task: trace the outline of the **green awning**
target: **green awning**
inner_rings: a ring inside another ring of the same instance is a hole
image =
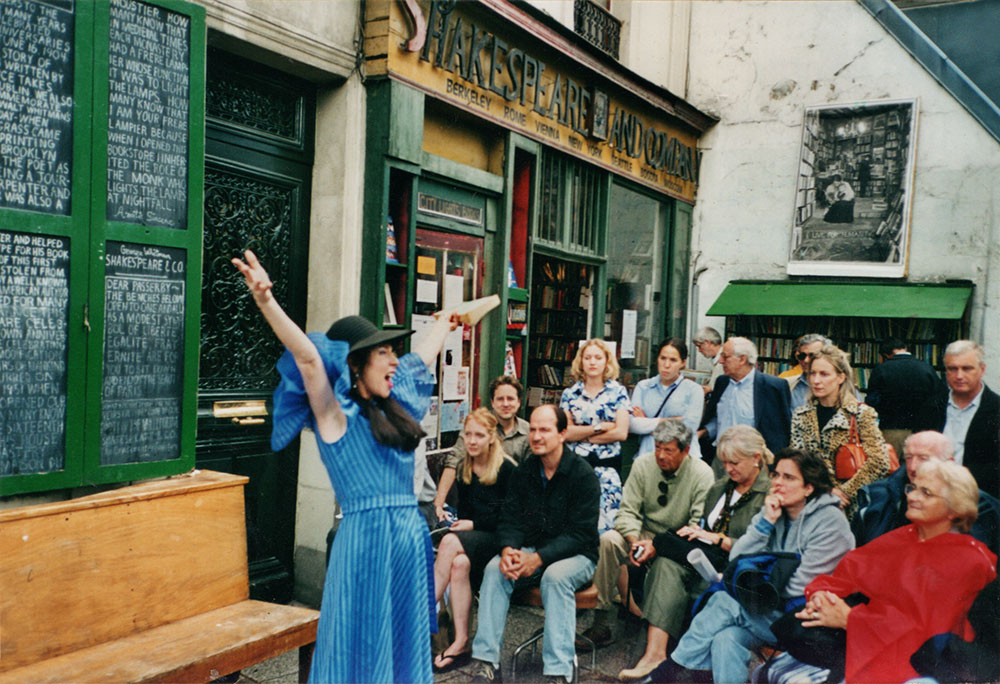
[[[708,311],[706,315],[719,316],[824,316],[937,319],[961,319],[972,291],[971,283],[923,284],[885,284],[767,281],[731,281]]]

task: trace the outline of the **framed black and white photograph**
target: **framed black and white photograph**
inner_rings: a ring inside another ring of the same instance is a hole
[[[908,99],[805,107],[790,248],[787,272],[793,275],[834,275],[884,277],[904,277],[906,272],[918,110],[918,99]]]

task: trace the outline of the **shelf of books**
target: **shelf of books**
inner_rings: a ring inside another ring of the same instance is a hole
[[[527,382],[529,386],[528,405],[533,406],[543,403],[558,403],[563,389],[573,384],[570,368],[580,340],[588,339],[589,315],[594,270],[592,266],[535,254],[530,300],[531,306],[531,326],[529,336]]]
[[[758,347],[758,369],[766,373],[776,375],[794,366],[794,341],[798,336],[809,333],[824,334],[850,355],[859,389],[865,392],[872,368],[880,362],[878,351],[880,340],[890,337],[898,337],[906,342],[911,353],[927,362],[938,370],[943,372],[943,353],[949,342],[968,336],[963,320],[938,319],[851,317],[748,316],[727,317],[726,336],[742,336],[751,339]]]

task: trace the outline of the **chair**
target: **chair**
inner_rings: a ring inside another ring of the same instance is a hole
[[[511,668],[511,682],[517,682],[517,665],[519,656],[526,648],[531,647],[534,654],[538,641],[544,636],[544,628],[539,628],[531,636],[516,647],[513,654]],[[575,593],[576,610],[594,609],[597,605],[598,599],[598,591],[595,584],[591,583]],[[534,587],[521,592],[516,592],[512,600],[519,604],[543,608],[541,593],[540,587]],[[591,654],[591,660],[590,671],[596,670],[596,645],[587,637],[582,634],[577,634],[577,638],[589,646]],[[572,682],[579,682],[578,661],[574,656]]]

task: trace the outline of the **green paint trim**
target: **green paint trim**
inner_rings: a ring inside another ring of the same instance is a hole
[[[474,168],[424,151],[421,160],[422,168],[426,171],[497,194],[503,193],[505,184],[504,177]]]

